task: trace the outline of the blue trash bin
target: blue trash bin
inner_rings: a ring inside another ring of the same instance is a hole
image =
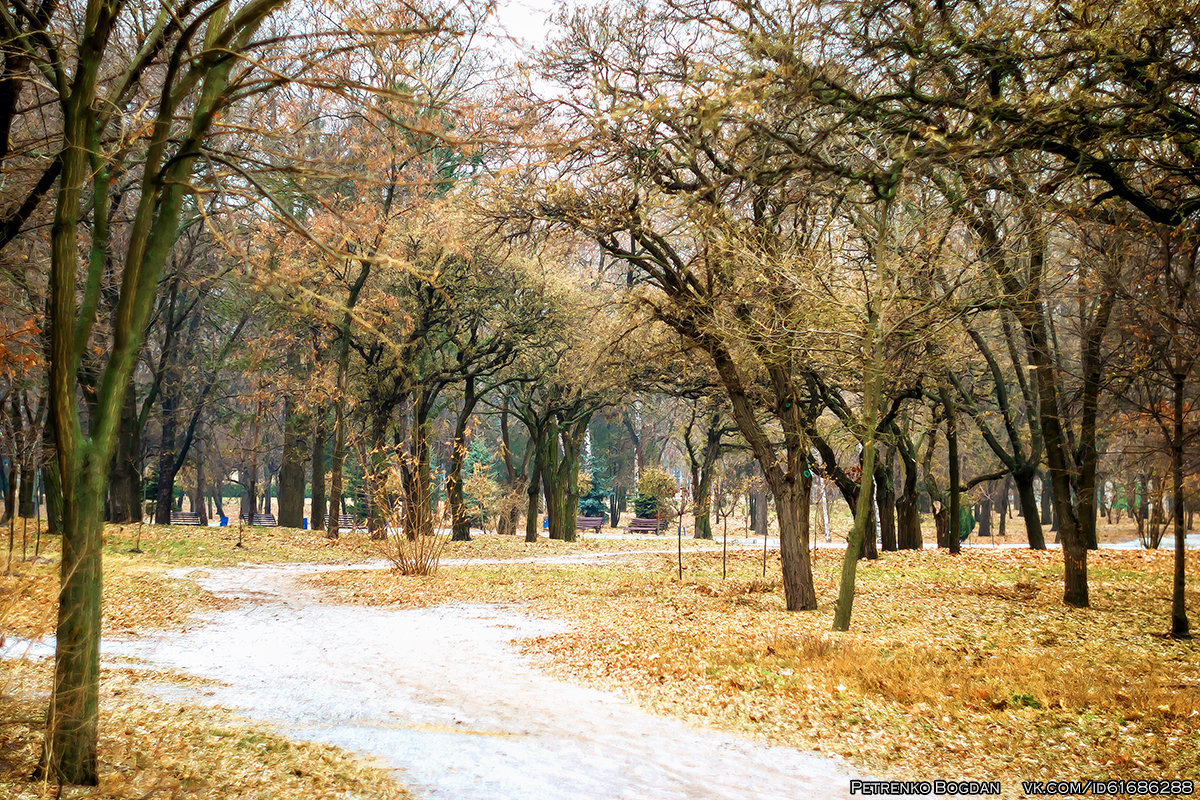
[[[220,516],[219,526],[228,526],[228,516]]]

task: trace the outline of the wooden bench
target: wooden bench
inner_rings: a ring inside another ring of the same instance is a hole
[[[338,525],[340,529],[346,529],[355,530],[359,527],[353,515],[345,514],[338,514]]]
[[[651,532],[656,534],[666,529],[668,522],[666,519],[660,520],[656,518],[638,518],[634,517],[629,523],[626,530],[631,533],[638,532]]]
[[[582,516],[577,518],[577,530],[584,530],[590,529],[599,532],[603,529],[604,517],[600,516],[592,517]]]
[[[267,527],[277,527],[276,517],[272,514],[259,514],[257,513],[252,515],[244,514],[241,515],[241,521],[252,526]]]
[[[170,517],[170,524],[176,525],[193,526],[200,526],[201,522],[198,512],[171,512]]]

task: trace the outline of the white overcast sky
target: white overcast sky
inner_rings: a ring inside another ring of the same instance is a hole
[[[562,6],[573,7],[592,4],[595,0],[533,0],[497,0],[494,32],[498,37],[509,36],[515,41],[498,47],[506,57],[515,58],[519,53],[518,45],[521,49],[543,46],[546,42],[551,28],[551,18]]]

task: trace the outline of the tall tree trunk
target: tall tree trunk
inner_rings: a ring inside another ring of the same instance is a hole
[[[339,534],[339,513],[343,500],[343,475],[346,441],[345,409],[350,352],[350,340],[352,321],[352,311],[370,273],[371,263],[370,259],[363,259],[359,264],[359,273],[349,291],[346,308],[340,324],[336,367],[336,391],[333,401],[335,411],[333,449],[331,460],[330,500],[331,510],[328,515],[326,536],[330,539],[337,539]]]
[[[919,501],[919,477],[917,461],[907,447],[903,446],[899,450],[904,475],[901,493],[896,500],[897,524],[897,549],[922,549],[923,545]]]
[[[588,414],[561,429],[560,436],[563,454],[559,465],[559,481],[563,487],[562,528],[562,537],[564,541],[573,542],[577,540],[577,527],[579,496],[579,488],[578,481],[583,445],[591,415]]]
[[[1048,519],[1051,533],[1059,530],[1055,509],[1056,504],[1052,482],[1048,474],[1043,474],[1041,479],[1042,483],[1042,490],[1040,498],[1040,520],[1044,525]],[[1055,541],[1058,541],[1057,536]]]
[[[879,516],[880,536],[881,547],[884,552],[892,552],[898,550],[895,507],[896,498],[893,481],[894,467],[889,457],[887,463],[877,466],[875,472],[876,512]]]
[[[200,524],[205,526],[209,523],[206,505],[204,501],[205,495],[205,479],[203,465],[202,448],[196,447],[195,455],[196,480],[192,503],[192,510],[199,515]]]
[[[722,428],[719,408],[715,408],[705,415],[704,438],[703,447],[699,453],[691,437],[697,415],[697,409],[693,407],[693,412],[686,427],[683,438],[689,466],[693,496],[694,538],[711,540],[713,538],[711,526],[711,501],[714,467],[721,451],[721,442],[724,432]]]
[[[766,537],[768,532],[767,486],[761,477],[755,484],[753,490],[754,498],[753,521],[753,529],[756,535]]]
[[[983,497],[978,505],[978,511],[977,518],[979,534],[981,538],[992,536],[991,525],[993,502],[990,493]]]
[[[542,443],[542,487],[545,500],[548,534],[552,540],[565,540],[566,530],[566,489],[560,470],[561,461],[559,452],[560,442],[560,429],[558,423],[552,419],[547,425],[547,431]]]
[[[10,518],[14,515],[16,508],[16,493],[18,477],[17,470],[17,466],[15,460],[10,457],[7,463],[6,478],[4,495],[5,499],[5,509],[4,516],[0,518],[0,522],[8,522]]]
[[[949,487],[949,501],[948,505],[949,525],[947,543],[950,554],[959,554],[961,549],[961,529],[962,525],[961,504],[961,464],[958,447],[957,409],[944,388],[941,393],[942,403],[946,410]]]
[[[256,403],[256,412],[252,422],[251,431],[251,447],[248,454],[249,464],[244,481],[245,491],[241,505],[241,516],[252,515],[258,512],[259,488],[259,454],[261,439],[262,400]]]
[[[713,539],[712,528],[712,488],[714,471],[711,463],[701,470],[699,474],[699,480],[694,489],[695,496],[694,517],[694,538],[709,540]]]
[[[175,466],[177,445],[176,438],[177,429],[176,420],[177,394],[172,385],[168,385],[162,394],[161,411],[161,431],[158,458],[158,479],[156,495],[155,524],[169,524],[176,472]]]
[[[334,421],[333,444],[330,468],[330,493],[329,497],[331,508],[327,521],[326,535],[327,539],[337,539],[340,533],[339,514],[343,499],[343,474],[346,444],[346,430],[344,406],[345,400],[339,391],[339,397],[334,402]],[[339,369],[339,390],[345,388],[345,373]]]
[[[294,528],[302,528],[304,512],[306,444],[304,440],[304,432],[307,426],[303,415],[298,412],[296,401],[289,395],[284,396],[284,435],[282,459],[279,475],[279,513],[277,521],[281,527]]]
[[[803,457],[799,481],[782,481],[770,488],[775,500],[780,538],[780,550],[785,599],[788,610],[811,610],[816,608],[816,599],[812,576],[812,568],[809,547],[812,479],[807,457]]]
[[[464,382],[464,390],[461,407],[457,416],[446,479],[446,490],[448,507],[450,512],[452,532],[451,537],[452,541],[470,541],[470,524],[469,515],[466,507],[462,473],[467,451],[466,434],[470,419],[478,399],[475,394],[475,376],[469,375]]]
[[[387,434],[392,410],[381,404],[372,410],[369,452],[360,452],[363,462],[364,472],[363,476],[364,492],[369,510],[368,519],[368,527],[370,539],[379,541],[387,538],[386,521],[387,515],[384,510],[392,505],[392,498],[388,497],[387,483],[388,457]]]
[[[1011,482],[1011,475],[1004,477],[998,511],[999,513],[999,519],[998,536],[1006,539],[1006,525],[1009,513]]]
[[[858,554],[865,536],[874,535],[874,531],[867,531],[873,494],[876,447],[876,434],[878,410],[882,392],[882,339],[878,333],[876,318],[871,314],[872,340],[871,356],[863,366],[863,401],[862,422],[864,430],[860,482],[852,529],[848,541],[841,572],[838,599],[836,604],[833,625],[834,631],[848,631],[850,625],[855,587]]]
[[[1171,450],[1172,464],[1172,514],[1174,526],[1175,547],[1174,558],[1171,625],[1171,636],[1178,639],[1190,639],[1189,624],[1186,612],[1185,590],[1186,560],[1186,533],[1184,525],[1183,463],[1184,437],[1184,393],[1186,373],[1180,368],[1182,359],[1176,354],[1173,381],[1173,412]]]
[[[310,529],[315,531],[325,529],[326,506],[324,452],[326,443],[325,416],[322,410],[318,410],[313,416],[313,443],[311,461],[312,498],[310,520]]]
[[[1025,524],[1027,539],[1030,549],[1039,550],[1046,550],[1046,545],[1038,505],[1038,496],[1034,486],[1035,473],[1031,470],[1014,472],[1012,477],[1017,488],[1020,514]]]
[[[21,465],[18,492],[18,516],[25,518],[34,518],[34,484],[35,470],[31,460],[23,457]]]
[[[109,490],[109,520],[121,524],[136,522],[142,518],[142,480],[140,471],[141,455],[141,431],[138,419],[135,389],[131,381],[122,406]]]
[[[530,464],[530,471],[528,483],[526,488],[527,496],[526,532],[525,541],[529,543],[534,543],[538,541],[539,531],[539,498],[541,490],[541,478],[543,469],[542,440],[545,434],[539,425],[530,431],[531,440],[528,446],[532,449],[533,455],[529,460]]]

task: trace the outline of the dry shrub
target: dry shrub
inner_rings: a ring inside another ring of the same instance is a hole
[[[521,517],[521,513],[527,508],[528,498],[524,485],[520,485],[500,494],[495,504],[494,511],[496,518],[496,533],[501,534],[516,534]]]
[[[394,570],[403,575],[422,576],[435,574],[440,564],[440,560],[449,540],[448,536],[437,533],[437,523],[445,524],[446,520],[437,518],[429,511],[422,512],[431,515],[433,524],[427,527],[434,532],[430,534],[415,534],[410,536],[405,527],[406,515],[402,513],[400,505],[382,506],[386,535],[379,543],[382,556],[391,563]],[[426,526],[416,525],[421,528]]]

